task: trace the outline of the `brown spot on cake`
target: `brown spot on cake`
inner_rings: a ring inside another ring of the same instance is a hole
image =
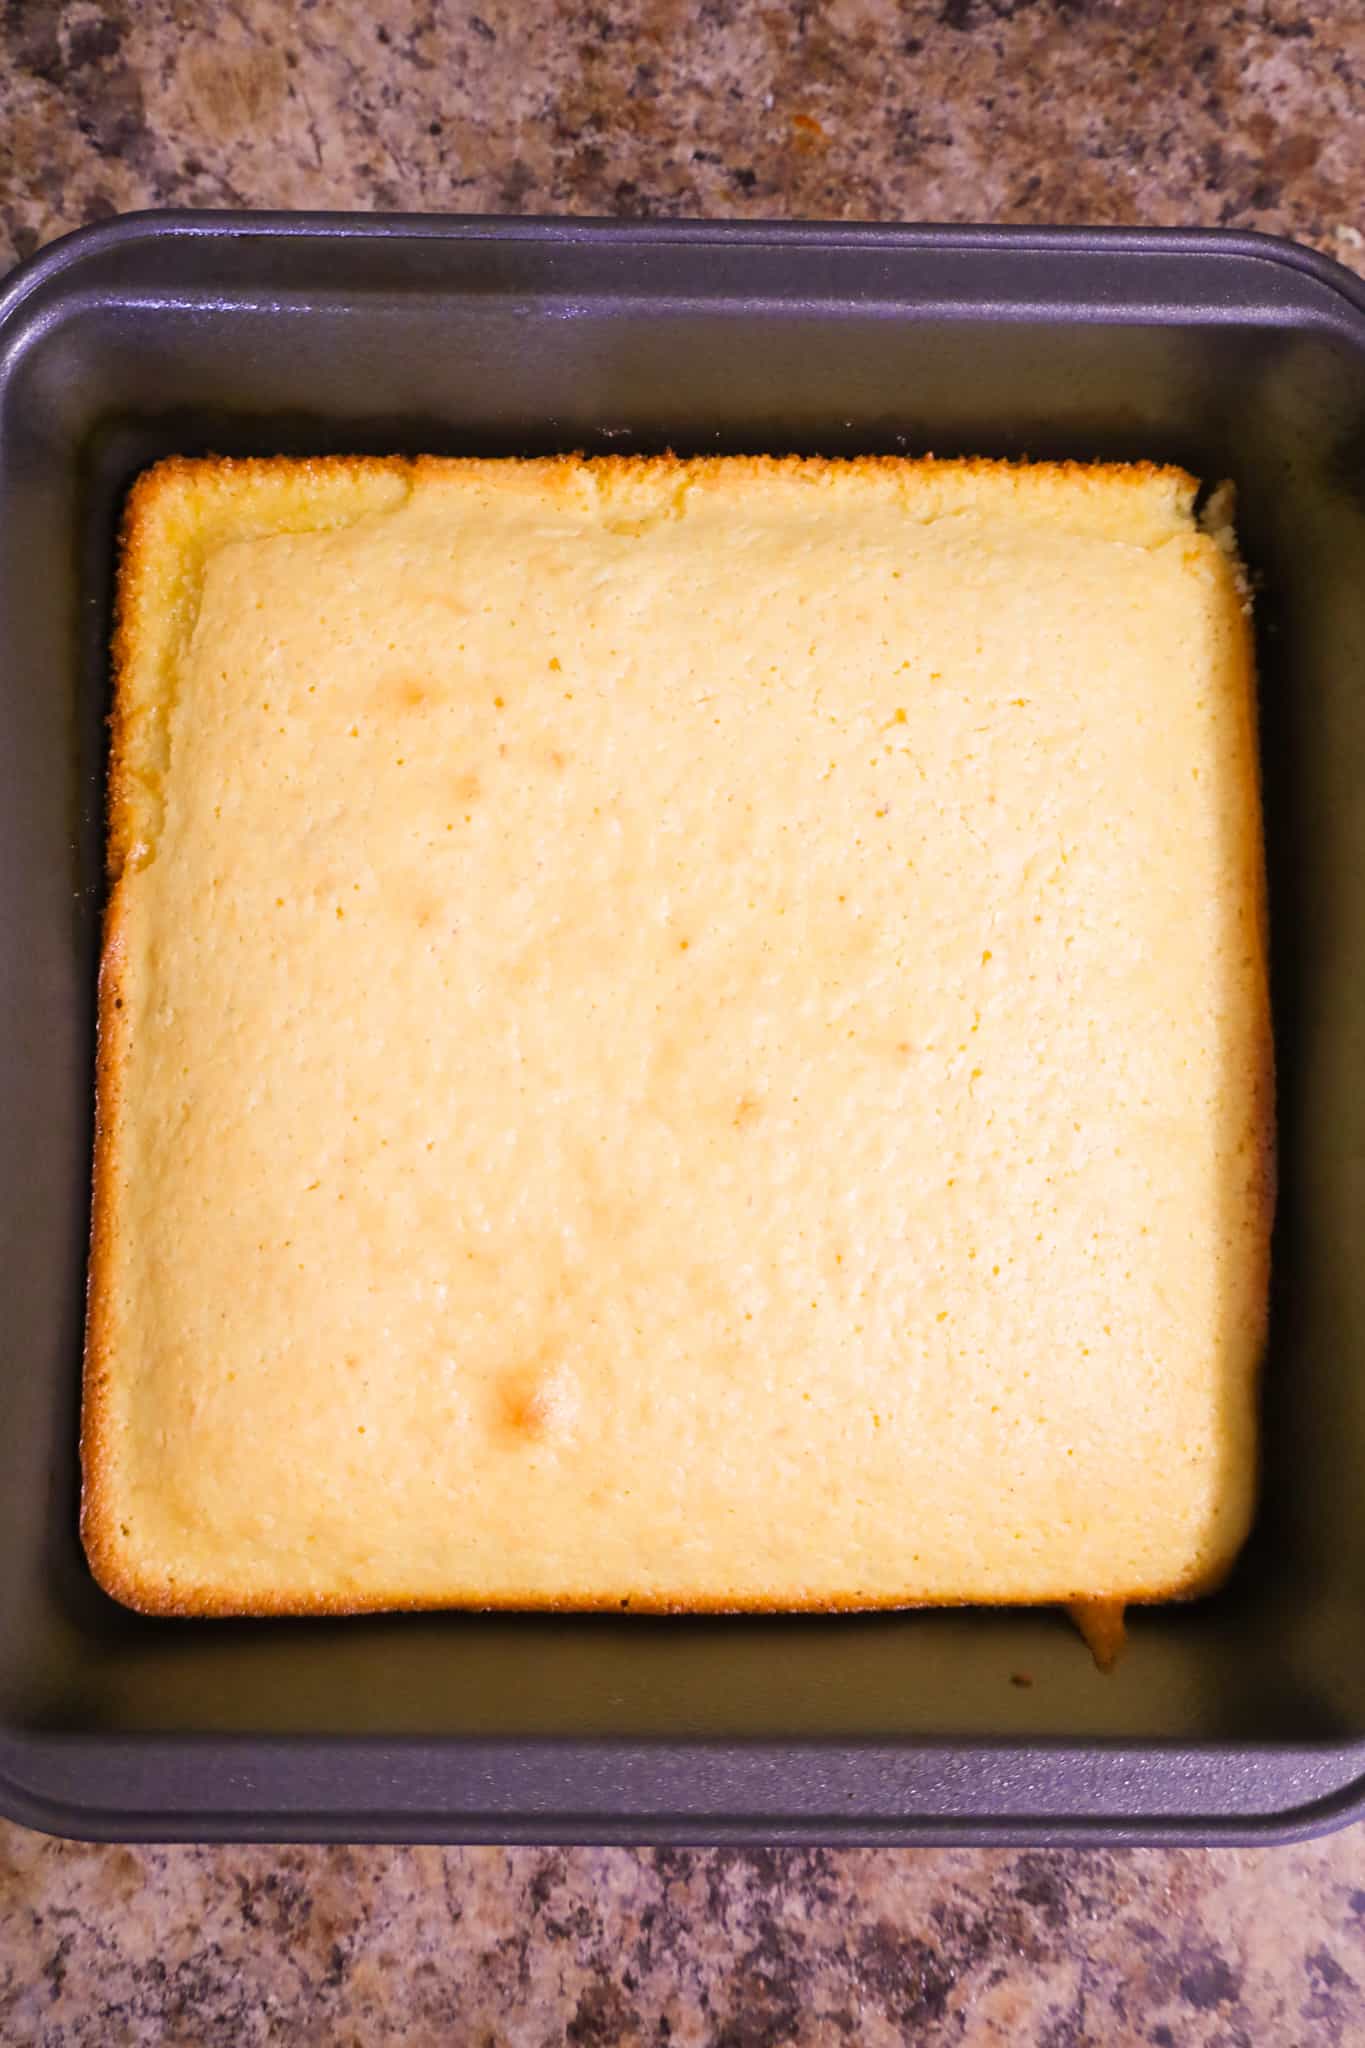
[[[536,1367],[516,1368],[505,1374],[498,1383],[497,1396],[500,1425],[507,1433],[517,1438],[537,1440],[544,1434],[548,1413],[543,1381]]]
[[[381,679],[373,692],[372,711],[377,718],[386,718],[422,712],[432,707],[439,697],[432,681],[411,673],[399,673]]]
[[[530,1446],[565,1432],[572,1423],[577,1408],[576,1387],[572,1375],[547,1344],[538,1348],[528,1360],[505,1368],[498,1376],[494,1388],[496,1420],[504,1440]]]
[[[459,923],[451,914],[451,906],[446,897],[438,892],[428,892],[419,890],[414,892],[412,899],[412,915],[417,929],[424,931],[439,929],[453,936],[459,929]]]

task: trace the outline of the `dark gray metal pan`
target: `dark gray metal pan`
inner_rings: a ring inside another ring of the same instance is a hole
[[[1268,239],[1194,234],[203,215],[118,220],[53,246],[12,277],[0,302],[0,1808],[31,1825],[92,1836],[733,1841],[1250,1840],[1326,1827],[1365,1810],[1365,1272],[1357,1241],[1365,1179],[1365,287],[1320,257]],[[1239,485],[1241,534],[1257,579],[1283,1172],[1266,1396],[1264,1496],[1255,1536],[1232,1582],[1214,1601],[1133,1615],[1128,1654],[1105,1678],[1056,1614],[968,1612],[849,1618],[707,1620],[446,1616],[298,1623],[173,1623],[134,1617],[96,1591],[77,1546],[75,1441],[91,1135],[93,996],[100,902],[102,737],[115,522],[122,492],[138,467],[168,452],[657,450],[917,451],[1174,460]]]

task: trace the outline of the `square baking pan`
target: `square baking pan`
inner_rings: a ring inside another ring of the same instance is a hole
[[[1357,1239],[1365,1180],[1365,286],[1323,259],[1285,243],[1221,234],[165,214],[111,222],[54,245],[13,276],[0,298],[0,1294],[0,1807],[30,1825],[87,1836],[600,1841],[1238,1841],[1312,1831],[1365,1810],[1365,1266]],[[661,449],[1168,459],[1238,486],[1240,531],[1256,583],[1279,1091],[1280,1170],[1261,1509],[1251,1543],[1226,1590],[1202,1604],[1132,1612],[1128,1652],[1102,1676],[1060,1614],[1035,1610],[727,1620],[445,1615],[296,1622],[174,1622],[133,1616],[96,1590],[77,1544],[77,1417],[91,1146],[94,986],[101,902],[103,747],[115,526],[132,475],[165,453],[657,451]]]

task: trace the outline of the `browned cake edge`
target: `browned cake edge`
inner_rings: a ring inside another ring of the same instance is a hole
[[[143,1614],[186,1617],[330,1615],[442,1609],[665,1614],[832,1613],[978,1605],[1117,1607],[1193,1599],[1217,1590],[1234,1564],[1243,1536],[1199,1575],[1140,1589],[1060,1585],[1050,1596],[976,1601],[970,1594],[928,1602],[859,1593],[771,1601],[720,1594],[678,1602],[656,1597],[548,1596],[534,1591],[488,1603],[395,1591],[356,1598],[324,1594],[234,1592],[220,1584],[184,1585],[167,1576],[143,1576],[124,1554],[108,1390],[119,1337],[113,1295],[122,1149],[122,1079],[132,1022],[123,998],[130,859],[135,853],[135,777],[130,757],[131,683],[142,607],[151,578],[157,524],[179,493],[205,482],[244,482],[305,470],[321,484],[383,472],[418,479],[423,473],[487,467],[487,458],[430,457],[208,458],[168,457],[142,472],[130,488],[121,524],[111,654],[112,694],[107,792],[107,899],[98,979],[95,1138],[80,1437],[82,1542],[95,1580],[114,1600]],[[973,475],[1017,472],[1138,483],[1164,476],[1195,494],[1198,481],[1176,466],[1149,463],[1013,462],[988,458],[741,456],[570,456],[496,459],[568,480],[585,465],[620,482],[665,471],[754,475],[933,468]],[[1249,1172],[1261,1225],[1254,1238],[1262,1253],[1257,1296],[1268,1298],[1268,1241],[1275,1196],[1273,1043],[1267,1014],[1250,1078],[1261,1145]],[[1244,703],[1256,721],[1253,639],[1245,622],[1241,634]],[[1268,949],[1264,857],[1253,861],[1262,964]],[[1260,783],[1249,794],[1260,844]]]

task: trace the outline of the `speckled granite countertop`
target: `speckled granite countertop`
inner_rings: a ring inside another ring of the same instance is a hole
[[[1356,0],[904,0],[601,0],[339,0],[334,4],[175,0],[10,0],[0,19],[0,267],[78,223],[146,204],[1221,224],[1288,232],[1365,270],[1365,12]],[[545,2043],[1012,2043],[1014,2048],[1253,2048],[1365,2043],[1365,1830],[1271,1851],[788,1853],[87,1847],[49,1842],[0,1823],[0,2040],[100,2044]]]
[[[1277,1851],[1074,1853],[346,1849],[129,1849],[50,1844],[12,1829],[0,1847],[0,2040],[68,2048],[164,2042],[196,2048],[365,2048],[392,2040],[410,2048],[679,2043],[687,2048],[893,2048],[1088,2048],[1354,2048],[1365,2039],[1365,1868],[1359,1834]]]
[[[230,0],[210,9],[185,0],[9,0],[4,14],[6,122],[0,149],[0,252],[22,253],[77,222],[148,204],[1236,225],[1296,235],[1330,252],[1363,261],[1365,10],[1350,0],[874,0],[390,0]]]

